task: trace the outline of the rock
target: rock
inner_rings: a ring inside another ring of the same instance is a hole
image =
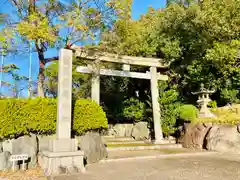
[[[36,167],[37,163],[37,152],[38,150],[37,139],[36,135],[31,135],[33,136],[25,136],[19,137],[19,138],[12,141],[12,153],[13,155],[26,154],[30,157],[30,159],[28,163],[28,167],[31,168]]]
[[[204,148],[205,143],[205,139],[207,134],[212,126],[211,124],[186,124],[184,130],[185,128],[185,132],[183,138],[183,147],[187,148],[200,149]]]
[[[238,124],[237,125],[237,130],[239,134],[240,132],[240,123]]]
[[[109,129],[108,133],[109,132],[108,134],[111,136],[122,137],[131,137],[133,126],[133,124],[117,124],[115,125],[109,125]]]
[[[84,157],[87,163],[88,164],[95,163],[101,160],[102,159],[107,157],[107,151],[105,146],[103,142],[102,141],[101,136],[97,133],[90,132],[80,138],[80,144],[79,146],[82,151],[84,151]]]
[[[228,125],[214,125],[209,132],[206,138],[206,148],[209,150],[217,151],[221,152],[240,153],[240,134],[237,129],[236,126]]]
[[[12,164],[9,160],[9,159],[11,155],[11,153],[9,152],[2,152],[0,155],[0,171],[2,171],[6,170],[10,168]]]
[[[147,122],[140,122],[136,123],[133,127],[132,133],[132,137],[136,140],[144,140],[149,139],[149,136],[150,132],[147,125],[148,125]]]
[[[11,153],[12,155],[12,148],[13,150],[12,145],[13,140],[6,140],[2,142],[3,150],[3,151],[7,151]]]
[[[125,128],[124,124],[117,124],[113,126],[114,136],[121,137],[125,137]]]
[[[125,124],[125,136],[127,137],[131,137],[133,129],[133,124]]]
[[[4,152],[3,151],[3,145],[1,141],[0,143],[0,153]]]

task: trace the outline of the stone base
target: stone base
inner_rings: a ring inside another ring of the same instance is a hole
[[[62,174],[74,173],[79,172],[85,172],[84,161],[83,156],[84,158],[84,153],[83,151],[69,152],[55,152],[45,151],[43,152],[42,153],[42,161],[44,162],[40,163],[40,164],[46,176],[54,176]]]
[[[78,142],[77,139],[53,139],[49,141],[48,146],[48,151],[53,152],[73,152],[77,151],[78,146]]]
[[[157,145],[166,144],[175,144],[176,142],[176,140],[173,140],[163,139],[161,140],[153,140],[152,143]]]
[[[77,140],[75,139],[55,139],[49,141],[47,150],[39,153],[39,161],[38,161],[46,176],[54,176],[62,174],[81,172],[85,172],[84,161],[84,152],[82,151],[77,151]]]

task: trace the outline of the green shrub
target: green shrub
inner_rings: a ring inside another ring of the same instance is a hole
[[[108,128],[108,123],[105,112],[103,111],[102,107],[93,101],[85,99],[81,99],[76,101],[74,110],[73,121],[74,122],[73,129],[77,134],[81,134],[87,131],[94,130],[99,130]]]
[[[0,124],[1,122],[0,131],[0,137],[5,138],[12,138],[17,136],[31,133],[40,134],[51,134],[55,133],[56,128],[57,110],[57,101],[54,99],[43,98],[43,99],[38,98],[36,99],[19,99],[21,100],[13,99],[4,99],[0,100]],[[76,134],[81,134],[87,131],[92,130],[96,130],[100,129],[107,128],[107,121],[106,116],[101,107],[91,100],[81,99],[76,101],[73,105],[73,129]]]
[[[179,115],[180,119],[187,121],[194,122],[192,121],[196,120],[198,113],[198,109],[194,106],[189,104],[187,105],[182,105],[179,109]]]
[[[227,107],[222,107],[218,108],[210,109],[212,113],[213,113],[217,116],[216,117],[210,118],[198,118],[196,119],[196,123],[210,122],[216,124],[227,124],[234,125],[239,123],[240,121],[239,117],[240,115],[240,105],[238,104]]]
[[[161,123],[164,136],[168,136],[172,134],[176,131],[177,120],[178,116],[178,111],[180,104],[180,98],[179,93],[176,86],[169,87],[169,83],[168,83],[164,81],[160,81],[159,84],[159,101],[161,113]]]
[[[238,97],[237,96],[239,92],[239,90],[234,89],[230,89],[224,88],[226,89],[222,89],[220,93],[222,99],[223,98],[226,102],[227,103],[238,103],[239,101]]]
[[[211,108],[217,108],[217,102],[215,101],[211,101],[208,103],[208,107]]]
[[[125,100],[123,104],[124,104],[123,113],[124,116],[130,119],[134,119],[135,121],[139,121],[144,119],[145,114],[146,110],[145,104],[144,103],[139,101],[139,100],[134,98],[130,98],[130,99]]]

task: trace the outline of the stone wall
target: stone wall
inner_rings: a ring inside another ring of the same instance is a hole
[[[42,166],[44,163],[42,156],[42,152],[44,151],[48,151],[49,149],[49,141],[56,138],[56,135],[48,136],[37,136],[33,134],[29,136],[22,136],[16,139],[6,140],[2,142],[0,142],[0,171],[4,171],[7,170],[12,167],[12,162],[9,161],[10,156],[13,155],[28,154],[29,158],[27,162],[28,166],[26,167],[31,168],[35,168],[38,164]],[[79,149],[84,151],[87,164],[88,163],[92,163],[97,162],[102,159],[106,157],[107,157],[107,153],[106,148],[99,134],[100,133],[87,133],[87,134],[78,138],[79,139],[78,144]],[[17,170],[21,166],[18,166],[14,168]]]
[[[182,140],[183,146],[183,147],[188,148],[201,149],[205,149],[213,151],[225,152],[234,153],[240,153],[240,126],[238,125],[222,125],[207,123],[202,123],[200,124],[194,124],[196,125],[189,124],[185,125],[184,131],[183,142]]]
[[[109,125],[108,135],[110,136],[121,137],[132,137],[137,140],[142,140],[149,139],[150,137],[150,132],[148,127],[148,123],[146,122],[139,122],[135,124],[121,124]]]

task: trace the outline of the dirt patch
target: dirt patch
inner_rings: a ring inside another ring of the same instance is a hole
[[[30,169],[25,171],[20,170],[15,172],[13,172],[10,170],[7,172],[0,172],[0,179],[3,178],[1,179],[12,180],[47,180],[47,178],[45,177],[43,172],[41,168],[39,167],[38,167],[34,169]]]

